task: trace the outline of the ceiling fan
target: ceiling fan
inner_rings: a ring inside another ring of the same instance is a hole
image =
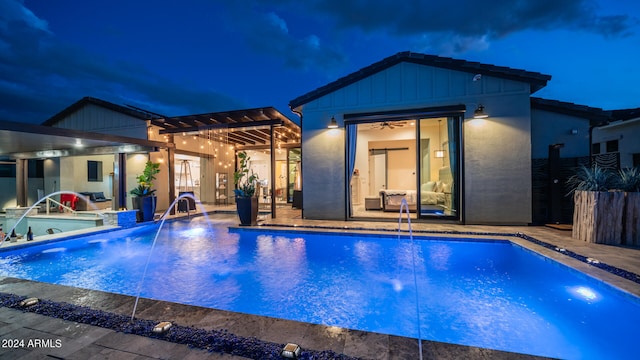
[[[392,129],[399,127],[403,127],[407,123],[404,121],[396,121],[392,122],[384,121],[385,122],[378,123],[374,125],[374,128],[377,128],[381,130],[384,130],[385,128]]]

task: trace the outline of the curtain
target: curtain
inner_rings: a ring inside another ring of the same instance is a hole
[[[346,148],[347,154],[346,158],[347,184],[347,218],[351,217],[353,213],[352,200],[352,188],[351,183],[353,175],[355,164],[356,154],[357,132],[357,124],[350,123],[346,125],[346,132],[347,144]]]
[[[458,143],[459,139],[458,134],[458,130],[459,118],[455,117],[449,117],[447,121],[449,161],[450,167],[454,181],[455,182],[452,187],[451,198],[451,207],[452,215],[456,215],[457,211],[457,202],[458,192],[456,189],[459,189],[458,178]]]

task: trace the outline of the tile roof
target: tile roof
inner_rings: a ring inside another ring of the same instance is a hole
[[[290,101],[289,106],[293,109],[358,81],[402,62],[407,62],[436,67],[478,74],[486,75],[518,81],[530,83],[532,94],[544,87],[551,78],[551,76],[535,72],[469,61],[405,51],[393,55],[312,91]]]
[[[600,108],[593,107],[555,100],[546,99],[535,97],[531,97],[531,108],[553,112],[588,119],[592,125],[602,125],[611,119],[611,111],[604,110]]]
[[[629,109],[625,109],[613,110],[611,111],[612,115],[612,119],[613,121],[618,120],[629,120],[633,119],[640,118],[640,108],[633,108]]]

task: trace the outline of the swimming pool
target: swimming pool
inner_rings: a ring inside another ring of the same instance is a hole
[[[507,241],[431,239],[413,242],[393,236],[322,234],[268,231],[229,233],[223,223],[208,229],[204,217],[189,221],[168,222],[160,233],[142,289],[142,297],[158,299],[246,313],[411,337],[418,336],[412,257],[415,248],[422,339],[432,340],[561,358],[629,358],[637,352],[630,338],[640,330],[640,303],[637,299]],[[7,251],[0,252],[0,275],[35,280],[136,296],[156,227],[145,227]]]

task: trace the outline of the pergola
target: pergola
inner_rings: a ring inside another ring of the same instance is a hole
[[[152,119],[151,124],[164,128],[159,134],[179,134],[184,133],[205,138],[215,137],[215,131],[225,131],[229,143],[234,145],[238,150],[253,148],[264,148],[279,143],[283,145],[300,145],[300,127],[273,107],[258,108],[220,112]]]
[[[276,217],[275,187],[276,181],[274,168],[276,167],[275,150],[281,148],[300,147],[301,137],[301,131],[299,126],[273,107],[258,108],[170,117],[163,117],[150,120],[151,124],[162,128],[159,133],[166,136],[168,142],[173,143],[173,137],[178,134],[194,136],[207,140],[214,140],[223,132],[225,141],[239,151],[251,149],[270,149],[271,183],[271,210],[272,218]],[[172,187],[170,193],[170,198],[175,198],[175,193]],[[175,180],[171,178],[169,180],[172,184]],[[174,177],[173,173],[169,176]]]

